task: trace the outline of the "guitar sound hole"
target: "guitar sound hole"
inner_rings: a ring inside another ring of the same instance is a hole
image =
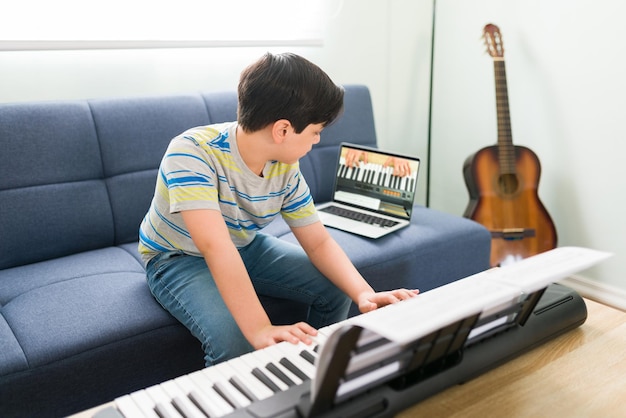
[[[519,185],[518,177],[514,174],[503,174],[499,176],[498,182],[499,188],[502,193],[508,195],[513,194],[517,192]]]

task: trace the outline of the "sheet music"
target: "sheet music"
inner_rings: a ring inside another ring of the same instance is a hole
[[[353,326],[359,326],[388,340],[390,344],[401,347],[414,342],[418,339],[464,318],[481,313],[484,315],[499,311],[519,302],[524,297],[572,274],[590,267],[611,256],[610,253],[579,247],[560,247],[503,267],[494,268],[429,291],[408,300],[387,306],[349,319],[331,335],[321,350],[314,380],[311,386],[311,394],[313,401],[320,389],[321,377],[326,373],[329,360],[335,352],[337,340],[343,328]],[[381,371],[369,375],[361,376],[358,384],[366,386],[369,380],[381,379]],[[402,365],[388,365],[391,371]],[[352,390],[355,383],[351,381],[348,386]]]

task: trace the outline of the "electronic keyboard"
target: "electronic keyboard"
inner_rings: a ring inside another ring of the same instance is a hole
[[[384,417],[391,416],[448,387],[465,382],[547,341],[584,323],[587,313],[584,301],[576,292],[555,282],[609,257],[608,253],[576,247],[561,247],[504,267],[488,270],[421,294],[416,297],[363,314],[319,330],[316,343],[311,345],[280,343],[118,398],[113,405],[95,413],[94,418],[121,417],[248,417],[253,418],[322,417]]]

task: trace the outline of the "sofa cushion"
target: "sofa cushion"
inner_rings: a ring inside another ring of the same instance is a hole
[[[130,339],[143,333],[177,323],[174,319],[157,304],[146,285],[145,271],[137,259],[123,249],[111,247],[20,267],[4,270],[0,276],[0,303],[2,307],[2,316],[13,332],[2,344],[7,346],[7,351],[3,352],[6,362],[13,370],[18,363],[25,369],[42,366],[123,339]],[[0,323],[0,333],[4,329]],[[19,351],[14,347],[22,347]]]
[[[0,316],[0,376],[10,374],[28,368],[28,363],[22,348],[19,343],[11,328],[4,317],[5,316]]]
[[[83,102],[59,102],[42,104],[0,105],[0,137],[2,141],[2,151],[0,155],[0,166],[3,174],[0,178],[0,204],[2,209],[0,219],[0,269],[63,256],[77,252],[109,246],[113,243],[112,216],[106,186],[102,178],[102,166],[100,150],[89,107]]]
[[[198,95],[181,96],[91,100],[89,102],[102,152],[102,162],[107,188],[111,198],[116,245],[133,241],[137,241],[139,225],[150,203],[154,189],[157,170],[162,157],[171,139],[187,129],[209,123],[208,114],[205,103]]]
[[[215,123],[228,122],[237,120],[237,107],[238,99],[235,91],[224,91],[222,92],[211,92],[203,93],[202,96],[208,111],[209,119],[211,123]]]

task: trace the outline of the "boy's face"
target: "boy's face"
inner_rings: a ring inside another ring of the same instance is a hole
[[[293,127],[290,127],[287,139],[283,144],[284,146],[283,150],[284,152],[281,162],[290,164],[294,164],[311,150],[313,145],[320,142],[320,135],[324,127],[323,124],[309,124],[300,134],[294,132]]]

